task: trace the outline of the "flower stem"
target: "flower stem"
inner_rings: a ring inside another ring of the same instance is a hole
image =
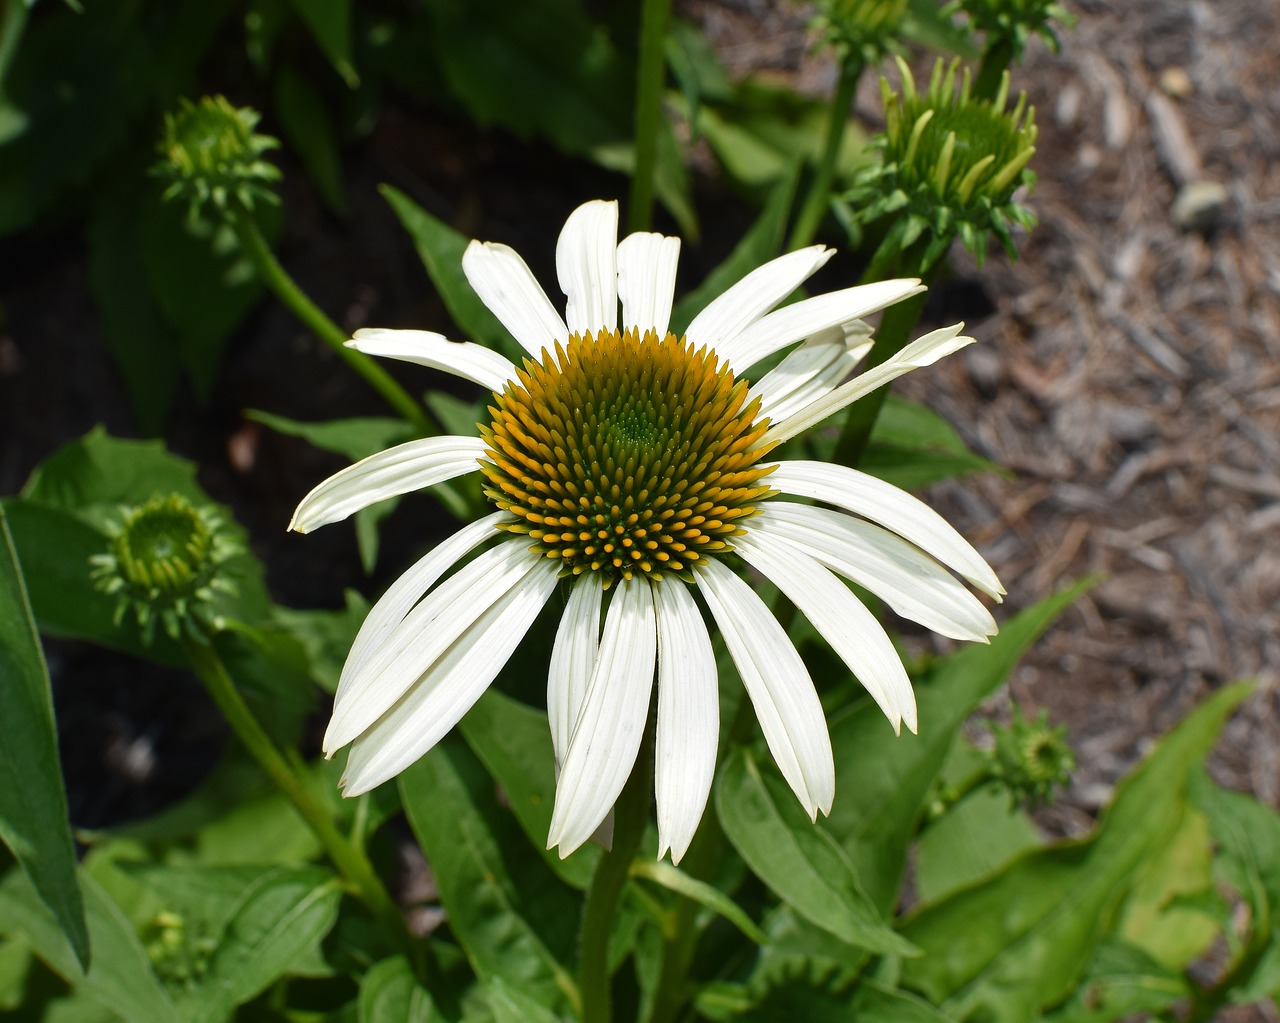
[[[586,897],[581,934],[580,961],[581,971],[582,1023],[612,1023],[611,979],[608,967],[608,951],[617,908],[633,862],[639,849],[648,819],[653,777],[653,725],[651,721],[641,746],[635,767],[615,806],[615,828],[612,848],[601,857]]]
[[[369,908],[390,940],[395,941],[424,972],[434,971],[434,964],[424,959],[425,947],[409,934],[402,915],[362,850],[350,841],[337,829],[327,810],[314,799],[242,698],[212,643],[186,636],[181,643],[189,663],[244,746],[290,800],[320,841],[352,892]]]
[[[828,207],[831,187],[835,178],[836,168],[843,142],[852,102],[863,67],[862,61],[855,57],[848,57],[841,62],[839,79],[836,92],[828,111],[829,117],[822,156],[789,240],[788,249],[793,250],[809,245],[821,224]]]
[[[632,180],[628,219],[630,231],[647,230],[650,225],[654,195],[659,130],[662,122],[662,92],[665,68],[663,50],[666,26],[672,0],[644,0],[641,18],[641,29],[638,59],[635,116],[635,165]]]
[[[441,431],[423,409],[384,369],[368,356],[344,345],[349,336],[302,291],[275,257],[253,218],[245,209],[231,212],[230,220],[245,251],[253,261],[263,281],[294,314],[374,389],[396,412],[413,425],[421,436],[437,435]]]

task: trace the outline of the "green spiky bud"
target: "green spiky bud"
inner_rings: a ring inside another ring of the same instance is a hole
[[[111,529],[109,550],[90,558],[96,588],[118,599],[115,618],[117,625],[131,609],[148,644],[158,620],[170,636],[203,635],[217,625],[213,605],[218,593],[234,594],[235,586],[222,570],[228,560],[240,551],[240,546],[223,531],[221,520],[211,509],[195,506],[177,493],[154,497],[144,505],[121,509],[121,521]]]
[[[819,15],[816,21],[818,29],[841,50],[845,59],[856,59],[869,66],[877,63],[887,54],[896,51],[908,5],[906,0],[823,0],[818,4]]]
[[[859,173],[852,190],[844,196],[854,223],[864,224],[891,214],[895,220],[883,244],[903,250],[924,236],[929,242],[922,264],[928,265],[942,254],[957,234],[981,263],[989,234],[996,234],[1012,257],[1015,253],[1009,224],[1033,225],[1033,215],[1013,201],[1015,190],[1036,180],[1027,166],[1036,149],[1035,109],[1027,104],[1025,92],[1009,107],[1009,76],[1005,71],[997,95],[989,101],[973,97],[970,70],[961,71],[958,58],[947,65],[940,59],[935,65],[926,90],[920,93],[906,63],[897,57],[902,82],[900,94],[884,78],[880,79],[886,129],[872,141],[882,152],[882,162]]]
[[[960,10],[966,14],[971,28],[986,35],[986,44],[989,51],[998,47],[1007,47],[1008,58],[1013,61],[1021,60],[1027,43],[1033,35],[1039,35],[1054,52],[1059,52],[1060,41],[1055,31],[1054,22],[1069,29],[1077,20],[1056,0],[954,0],[942,10],[942,16],[949,17]]]
[[[262,158],[264,153],[280,145],[275,138],[253,132],[261,116],[253,109],[233,107],[222,95],[202,98],[197,104],[183,98],[178,110],[165,116],[164,133],[158,148],[162,159],[153,169],[154,174],[170,182],[163,195],[166,200],[184,197],[194,212],[210,202],[223,211],[234,204],[251,210],[257,201],[279,203],[272,186],[281,176],[280,169]]]
[[[1014,804],[1023,803],[1032,808],[1050,803],[1056,789],[1066,784],[1075,766],[1074,754],[1066,741],[1065,727],[1050,728],[1047,711],[1041,711],[1032,721],[1025,718],[1016,706],[1010,726],[991,725],[995,745],[991,752],[991,777],[1008,790]]]

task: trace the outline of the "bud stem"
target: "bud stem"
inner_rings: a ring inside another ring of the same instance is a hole
[[[646,231],[650,225],[654,195],[659,131],[662,124],[662,91],[665,71],[664,46],[667,23],[672,0],[644,0],[641,17],[641,35],[638,59],[635,119],[635,161],[628,213],[628,223],[631,231]]]
[[[841,61],[837,90],[829,108],[824,150],[804,202],[793,229],[788,246],[789,251],[803,248],[811,243],[828,209],[830,194],[855,92],[863,67],[861,59],[851,56]]]

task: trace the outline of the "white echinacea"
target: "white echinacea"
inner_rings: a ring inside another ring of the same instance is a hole
[[[617,242],[618,204],[593,200],[571,213],[557,241],[557,275],[568,302],[563,319],[517,252],[503,245],[472,241],[461,264],[473,289],[528,353],[521,366],[482,346],[419,330],[360,330],[349,344],[360,351],[440,369],[492,389],[491,419],[479,437],[443,436],[412,441],[366,458],[321,483],[301,501],[290,527],[303,533],[387,498],[479,470],[495,510],[439,543],[389,588],[364,621],[344,666],[323,747],[328,755],[351,743],[343,791],[360,794],[401,772],[439,741],[485,691],[563,579],[572,580],[549,666],[547,707],[559,776],[548,844],[566,855],[591,837],[611,810],[634,765],[657,681],[655,784],[660,851],[681,859],[703,813],[715,767],[718,727],[717,673],[708,626],[694,596],[698,592],[731,653],[779,769],[811,817],[829,812],[834,794],[834,763],[822,707],[800,655],[764,602],[722,559],[730,551],[775,584],[811,622],[876,700],[893,726],[916,730],[915,700],[906,672],[882,627],[839,576],[863,586],[900,614],[950,638],[984,641],[997,630],[989,612],[947,569],[998,600],[1004,591],[989,565],[950,525],[915,497],[861,471],[816,461],[769,459],[773,448],[889,381],[972,343],[955,325],[923,336],[874,369],[845,380],[873,342],[861,318],[924,290],[917,280],[894,280],[844,289],[775,308],[833,255],[821,245],[791,252],[760,266],[705,307],[680,338],[668,331],[680,240],[639,232]],[[778,365],[748,385],[743,375],[761,360],[795,346]],[[488,548],[454,572],[457,563],[482,545]]]

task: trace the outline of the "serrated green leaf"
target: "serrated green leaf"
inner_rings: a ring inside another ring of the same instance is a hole
[[[916,687],[920,734],[895,736],[878,709],[869,699],[832,718],[830,728],[837,777],[836,798],[826,826],[850,855],[867,894],[883,913],[894,905],[905,868],[907,847],[919,823],[924,801],[962,722],[1007,676],[1022,655],[1061,612],[1092,583],[1087,580],[1061,592],[1003,623],[990,645],[969,645],[938,664]]]
[[[358,1004],[358,1023],[442,1023],[444,1017],[437,1012],[430,995],[416,980],[406,960],[402,957],[394,957],[379,962],[368,971],[361,980]]]
[[[5,725],[0,731],[0,838],[13,854],[64,933],[82,968],[89,965],[90,949],[83,900],[76,879],[76,857],[69,826],[67,801],[61,772],[50,684],[43,654],[4,509],[0,505],[0,719]]]
[[[912,945],[886,925],[861,888],[853,865],[832,838],[810,819],[780,780],[763,773],[751,751],[741,747],[730,755],[721,770],[715,786],[716,812],[727,837],[755,874],[799,914],[844,941],[873,952],[908,956],[916,953]]]
[[[398,777],[401,799],[412,828],[435,875],[452,930],[481,980],[502,979],[546,1005],[560,999],[576,1007],[579,997],[576,984],[564,965],[573,949],[579,914],[577,897],[552,874],[541,859],[518,855],[524,844],[512,815],[498,806],[490,779],[477,761],[458,743],[447,739]]]
[[[83,894],[92,958],[87,973],[81,969],[60,928],[22,872],[12,871],[0,884],[0,917],[6,929],[17,929],[40,958],[72,987],[76,994],[132,1023],[175,1023],[180,1017],[176,1006],[157,979],[130,922],[87,873],[79,871],[79,886]]]
[[[978,1013],[995,1023],[1021,1023],[1067,996],[1112,928],[1116,909],[1154,855],[1177,832],[1187,800],[1186,791],[1191,772],[1209,751],[1231,711],[1249,693],[1246,685],[1220,690],[1175,729],[1121,786],[1093,836],[1081,842],[1069,842],[1022,856],[988,881],[921,909],[904,923],[902,931],[926,953],[902,964],[902,982],[960,1018]]]

